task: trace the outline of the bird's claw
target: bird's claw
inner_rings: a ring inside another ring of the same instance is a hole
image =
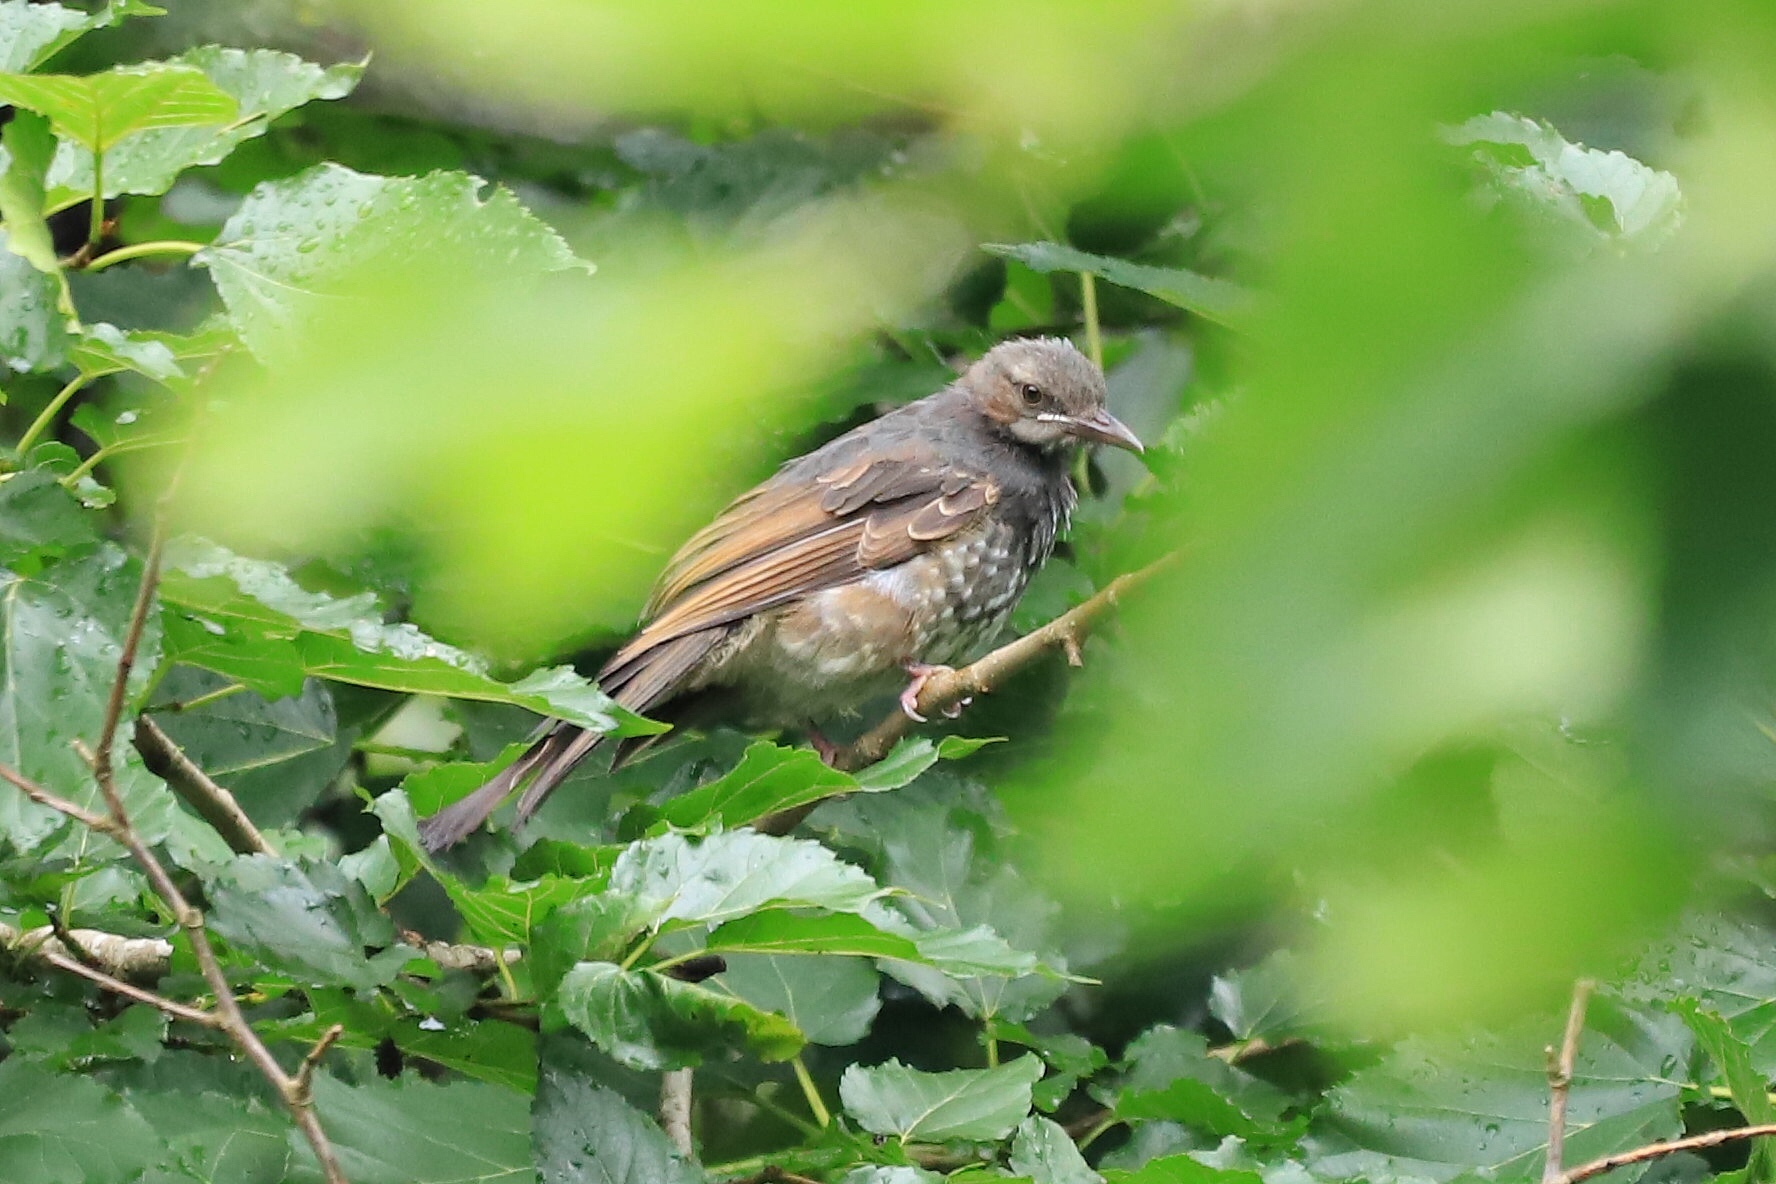
[[[927,717],[918,711],[918,696],[931,678],[939,674],[953,674],[954,670],[950,666],[909,663],[904,668],[911,680],[899,697],[900,706],[908,717],[918,723],[928,722]],[[948,718],[954,718],[963,704],[959,703],[944,707],[943,714]]]

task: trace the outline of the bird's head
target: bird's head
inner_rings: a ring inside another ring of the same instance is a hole
[[[997,345],[971,366],[960,381],[974,405],[986,418],[1022,444],[1054,452],[1080,443],[1105,443],[1139,452],[1144,449],[1138,437],[1106,410],[1106,386],[1102,371],[1067,339],[1044,337],[1008,340]]]

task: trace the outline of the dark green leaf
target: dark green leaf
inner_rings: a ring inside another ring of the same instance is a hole
[[[1776,932],[1750,921],[1714,914],[1696,913],[1684,918],[1670,942],[1662,942],[1647,954],[1623,990],[1627,998],[1661,1007],[1684,997],[1726,1020],[1735,1036],[1746,1044],[1756,1072],[1766,1077],[1776,1075],[1776,952]]]
[[[583,896],[551,912],[535,928],[530,954],[532,980],[539,991],[551,990],[575,963],[622,959],[636,937],[648,928],[653,914],[650,907],[632,897],[608,893],[596,895]]]
[[[99,541],[92,516],[82,509],[77,500],[61,486],[55,474],[45,469],[33,469],[0,478],[0,566],[17,568],[93,546]]]
[[[1138,1169],[1131,1171],[1105,1171],[1110,1184],[1261,1184],[1262,1178],[1257,1172],[1237,1169],[1227,1169],[1210,1166],[1187,1154],[1175,1154],[1152,1158]]]
[[[1503,1035],[1480,1034],[1461,1042],[1406,1041],[1378,1066],[1361,1071],[1329,1095],[1321,1154],[1310,1166],[1316,1175],[1389,1181],[1409,1176],[1442,1180],[1479,1169],[1500,1182],[1538,1178],[1547,1140],[1547,1074],[1544,1047],[1559,1033],[1559,1020],[1553,1018]],[[1627,1033],[1606,1034],[1592,1025],[1581,1040],[1568,1105],[1566,1162],[1578,1163],[1679,1134],[1677,1073],[1688,1052],[1689,1033],[1672,1017],[1628,1015]]]
[[[389,982],[416,952],[395,944],[394,926],[377,908],[362,887],[331,863],[281,860],[261,855],[244,855],[220,870],[206,887],[212,905],[208,916],[211,928],[237,948],[301,982],[317,985],[341,984],[365,989]]]
[[[480,1082],[429,1083],[409,1080],[390,1082],[374,1080],[355,1086],[345,1085],[324,1071],[315,1078],[317,1111],[338,1155],[343,1173],[354,1184],[524,1184],[535,1179],[528,1138],[528,1099],[523,1093]],[[321,1179],[305,1143],[298,1139],[300,1158],[290,1184],[313,1184]]]
[[[856,779],[827,765],[811,749],[786,747],[762,741],[748,747],[738,764],[727,775],[671,800],[662,809],[662,818],[681,829],[699,829],[716,821],[729,830],[770,814],[858,788]]]
[[[879,974],[867,959],[830,955],[816,959],[781,956],[740,954],[726,956],[727,968],[716,981],[758,1009],[783,1015],[810,1043],[832,1046],[851,1045],[865,1037],[880,1008]]]
[[[1020,1123],[1014,1135],[1007,1166],[1015,1173],[1041,1184],[1103,1184],[1103,1177],[1090,1168],[1071,1138],[1061,1126],[1049,1119],[1033,1116]]]
[[[1090,254],[1051,241],[1020,244],[984,244],[982,248],[990,253],[1014,259],[1039,272],[1067,271],[1087,272],[1121,286],[1136,289],[1208,319],[1234,325],[1248,316],[1253,301],[1252,294],[1234,283],[1184,269],[1147,266],[1112,257]]]
[[[1282,1113],[1288,1103],[1287,1097],[1264,1081],[1207,1055],[1207,1041],[1198,1033],[1161,1025],[1143,1034],[1127,1049],[1128,1076],[1113,1105],[1118,1115],[1125,1118],[1168,1119],[1217,1135],[1250,1138],[1280,1134]]]
[[[582,266],[561,238],[522,207],[505,188],[481,199],[482,182],[466,174],[440,172],[417,178],[375,177],[326,163],[290,179],[260,185],[226,223],[217,242],[196,258],[211,271],[243,341],[263,359],[288,352],[299,339],[301,325],[323,302],[348,298],[355,278],[369,265],[384,273],[414,262],[434,267],[449,259],[451,265],[513,279]]]
[[[847,1111],[865,1129],[880,1135],[898,1137],[901,1141],[996,1140],[1005,1137],[1031,1112],[1031,1087],[1043,1074],[1042,1061],[1027,1055],[996,1068],[929,1073],[909,1068],[895,1059],[873,1068],[851,1065],[840,1080],[840,1096]]]
[[[0,283],[0,361],[17,372],[49,370],[61,364],[67,354],[69,338],[65,316],[58,307],[60,289],[56,278],[39,270],[29,261],[11,250],[10,238],[0,230]]]
[[[1295,1003],[1296,975],[1293,956],[1285,950],[1272,955],[1251,968],[1217,976],[1212,983],[1209,1002],[1210,1012],[1227,1027],[1235,1039],[1245,1041],[1258,1039],[1273,1040],[1295,1033],[1298,1027],[1298,1009]]]
[[[1776,1122],[1776,1103],[1771,1100],[1768,1081],[1753,1067],[1748,1047],[1733,1032],[1725,1020],[1715,1013],[1698,1008],[1692,1000],[1680,1000],[1676,1008],[1725,1081],[1733,1103],[1748,1124],[1764,1125]],[[1745,1173],[1748,1184],[1763,1184],[1771,1179],[1776,1159],[1769,1139],[1754,1141]]]
[[[692,1184],[702,1184],[703,1172],[677,1155],[657,1125],[614,1092],[551,1063],[544,1068],[535,1103],[531,1130],[540,1184]]]
[[[766,1061],[789,1059],[806,1043],[802,1034],[785,1018],[760,1010],[739,999],[649,971],[630,972],[610,963],[584,962],[571,969],[560,984],[554,1005],[563,1017],[622,1065],[638,1069],[665,1069],[695,1066],[711,1053],[741,1048]]]
[[[74,1181],[128,1181],[158,1160],[160,1144],[153,1130],[134,1108],[90,1078],[50,1073],[20,1056],[0,1063],[0,1145],[0,1178],[11,1184],[69,1184]]]
[[[520,1025],[496,1020],[472,1020],[460,1015],[441,1016],[394,1012],[381,1003],[364,1000],[345,990],[313,990],[308,993],[313,1015],[262,1029],[267,1037],[275,1036],[309,1047],[333,1024],[344,1025],[341,1047],[371,1050],[388,1038],[406,1055],[429,1061],[472,1078],[529,1094],[536,1089],[537,1038],[535,1032]]]

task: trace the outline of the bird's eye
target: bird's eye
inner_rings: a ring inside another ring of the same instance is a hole
[[[1024,405],[1032,407],[1037,406],[1042,402],[1043,394],[1040,388],[1032,383],[1022,383],[1019,388],[1019,392]]]

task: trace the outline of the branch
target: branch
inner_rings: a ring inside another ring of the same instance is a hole
[[[690,1159],[694,1153],[691,1128],[693,1069],[668,1070],[663,1074],[659,1112],[661,1125],[666,1135],[680,1155]]]
[[[968,666],[952,671],[939,671],[927,679],[915,701],[919,714],[930,717],[979,694],[989,693],[1007,678],[1026,667],[1050,650],[1062,650],[1072,665],[1079,665],[1080,645],[1096,620],[1118,605],[1121,597],[1175,560],[1173,552],[1136,571],[1119,576],[1086,601],[1030,633],[996,649]],[[912,728],[915,722],[898,708],[860,738],[834,755],[833,765],[851,772],[881,760]]]
[[[167,974],[172,952],[171,943],[159,938],[132,938],[97,930],[76,929],[69,931],[88,965],[114,977],[143,982],[153,981]],[[23,931],[0,922],[0,947],[18,957],[48,962],[52,954],[79,960],[52,927],[45,926]]]
[[[156,525],[95,749],[76,743],[88,763],[108,809],[102,818],[49,793],[16,771],[0,766],[0,775],[30,797],[112,838],[127,850],[186,935],[201,972],[216,1000],[209,1022],[228,1036],[274,1088],[309,1144],[327,1184],[348,1184],[332,1147],[316,1115],[300,1072],[295,1076],[287,1074],[242,1013],[232,987],[207,936],[202,913],[188,901],[162,863],[134,827],[115,779],[112,754],[132,671],[158,583],[163,531]]]
[[[212,779],[147,715],[137,717],[134,729],[134,744],[150,771],[160,777],[218,833],[236,854],[277,855],[231,793]]]
[[[336,1023],[327,1029],[311,1048],[300,1065],[294,1080],[294,1091],[306,1105],[312,1105],[312,1082],[314,1073],[325,1054],[344,1034],[345,1026]]]
[[[1049,651],[1059,649],[1073,666],[1082,665],[1081,645],[1093,623],[1119,604],[1121,597],[1176,560],[1174,551],[1135,571],[1117,577],[1089,599],[1037,629],[993,651],[964,668],[934,672],[923,685],[916,699],[917,713],[928,718],[979,694],[987,693]],[[913,728],[915,721],[898,708],[853,743],[836,751],[828,763],[845,772],[855,771],[879,761]],[[828,797],[760,818],[753,827],[761,833],[779,835],[789,832]]]
[[[1776,1123],[1718,1130],[1684,1138],[1651,1144],[1597,1159],[1565,1171],[1554,1177],[1552,1184],[1577,1184],[1617,1168],[1660,1158],[1685,1151],[1703,1150],[1732,1142],[1776,1135]]]
[[[213,1012],[178,1002],[154,992],[133,985],[69,956],[60,949],[46,948],[36,951],[36,956],[50,966],[87,979],[106,990],[125,998],[153,1007],[172,1018],[183,1019],[213,1028],[220,1028],[221,1024]]]
[[[1541,1184],[1554,1184],[1561,1180],[1567,1110],[1578,1045],[1583,1029],[1588,1002],[1595,984],[1588,978],[1579,978],[1574,985],[1565,1031],[1558,1052],[1551,1046],[1547,1049],[1550,1094],[1548,1142]]]

